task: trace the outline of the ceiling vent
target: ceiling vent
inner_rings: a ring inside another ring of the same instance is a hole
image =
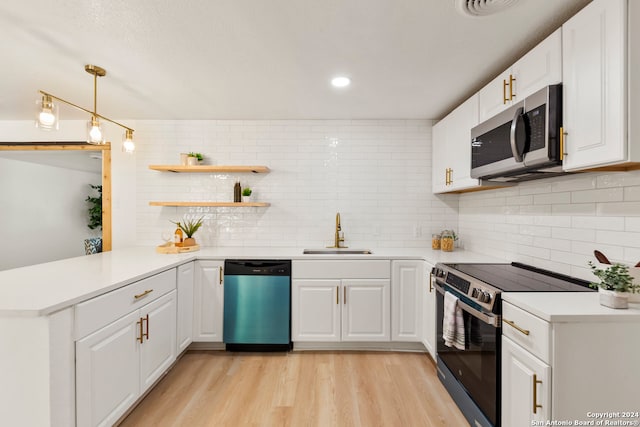
[[[519,0],[454,0],[458,12],[465,16],[478,17],[490,15],[498,13],[506,9],[516,3]]]

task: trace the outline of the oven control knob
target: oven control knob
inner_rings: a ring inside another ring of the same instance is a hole
[[[471,296],[473,298],[478,298],[479,296],[479,292],[478,288],[473,288]]]
[[[491,294],[488,292],[484,291],[483,293],[482,291],[482,302],[489,303],[491,300]]]

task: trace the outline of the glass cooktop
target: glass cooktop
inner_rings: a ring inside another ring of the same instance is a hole
[[[588,287],[589,281],[584,280],[515,262],[510,264],[467,263],[445,264],[449,268],[457,270],[500,290],[506,292],[596,292]]]

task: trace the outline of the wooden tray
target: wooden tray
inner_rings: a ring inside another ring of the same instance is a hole
[[[196,244],[197,245],[182,247],[177,247],[172,243],[170,242],[156,247],[156,253],[171,254],[182,253],[198,251],[200,248],[200,246]]]

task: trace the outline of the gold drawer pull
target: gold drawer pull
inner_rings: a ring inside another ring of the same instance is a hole
[[[542,409],[542,405],[538,404],[537,401],[537,386],[538,384],[542,384],[542,381],[537,379],[537,375],[533,373],[533,414],[536,414],[538,408]]]
[[[507,319],[503,318],[503,321],[523,334],[528,336],[530,333],[530,331],[522,328],[520,326],[516,325],[516,323]]]
[[[149,289],[140,294],[134,295],[134,299],[139,299],[147,295],[152,292],[153,292],[153,289]]]

